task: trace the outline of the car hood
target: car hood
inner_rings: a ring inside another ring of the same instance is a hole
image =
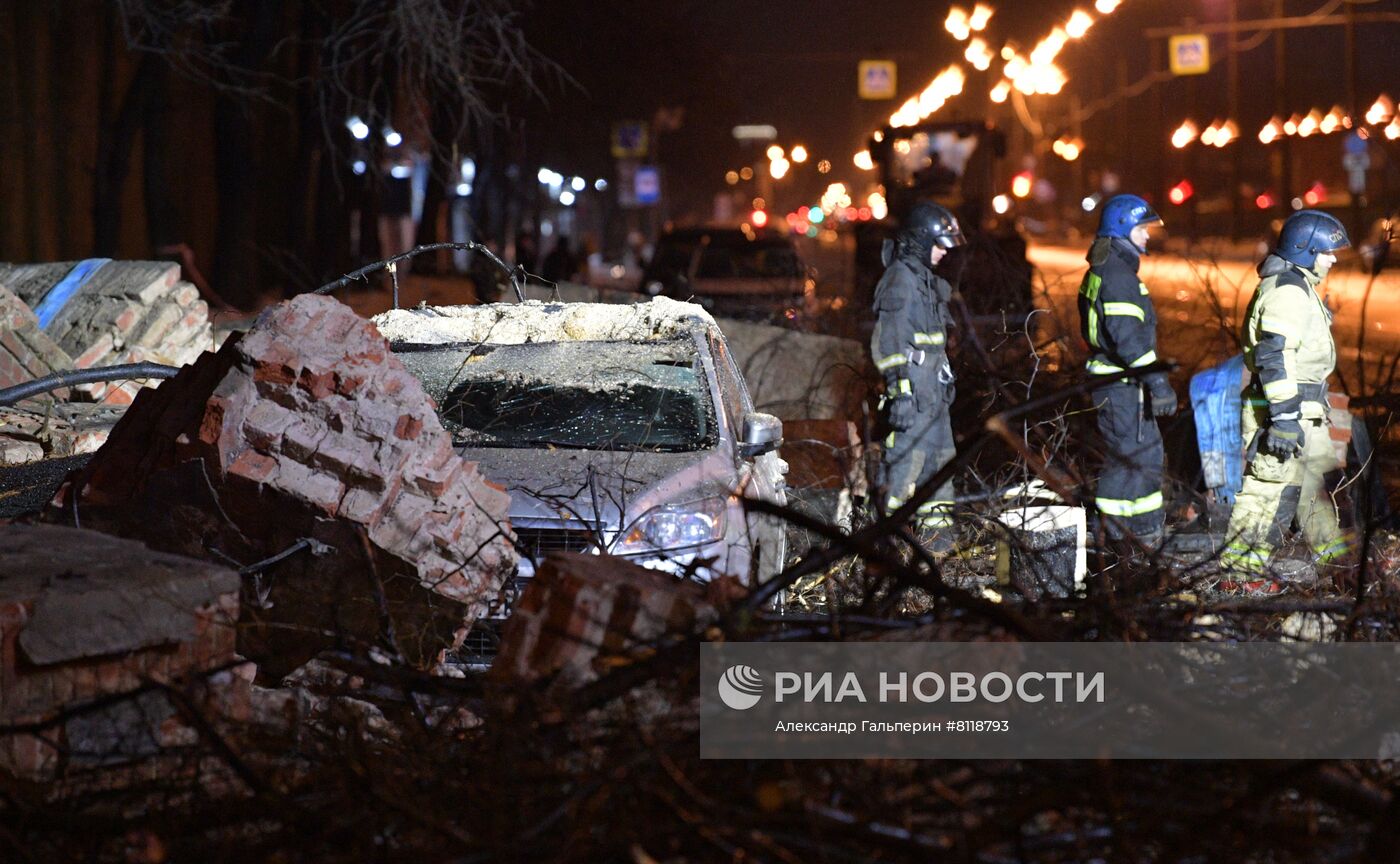
[[[482,476],[506,488],[511,497],[510,515],[513,521],[579,518],[616,525],[622,514],[633,517],[658,504],[685,501],[731,489],[739,479],[734,460],[719,449],[679,453],[594,451],[574,449],[529,449],[467,448],[460,451],[463,458],[478,463]],[[597,511],[593,508],[596,489]],[[590,486],[590,468],[594,480]]]

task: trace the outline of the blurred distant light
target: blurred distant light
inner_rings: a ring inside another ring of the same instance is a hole
[[[1255,204],[1258,209],[1265,210],[1272,208],[1277,203],[1275,199],[1270,193],[1266,191],[1259,194],[1255,199]]]
[[[1003,60],[1008,61],[1012,59],[1016,54],[1015,48],[1009,43],[1004,45],[1000,53]]]
[[[559,196],[559,203],[565,206],[572,206],[575,202],[575,194],[570,190],[563,190]]]
[[[856,221],[859,217],[859,209],[853,206],[847,206],[843,212],[843,216],[846,221]]]
[[[741,167],[739,174],[741,179],[745,181],[751,180],[754,174],[753,170],[750,166]]]
[[[1194,123],[1188,119],[1181,124],[1172,134],[1171,139],[1172,146],[1178,149],[1184,148],[1197,138],[1198,133],[1198,129]]]
[[[867,221],[871,219],[873,215],[871,207],[861,207],[858,211],[858,219],[861,221]]]
[[[888,213],[888,205],[884,196],[880,192],[870,193],[867,199],[867,206],[870,212],[870,217],[879,220],[885,218]],[[866,208],[861,208],[862,213]]]
[[[1373,125],[1381,125],[1392,119],[1395,114],[1395,105],[1385,93],[1378,96],[1376,100],[1367,111],[1365,117],[1367,123]]]
[[[1222,148],[1236,140],[1240,137],[1240,133],[1238,125],[1232,120],[1227,120],[1216,129],[1214,144],[1217,148]]]
[[[604,178],[599,178],[594,181],[594,189],[597,191],[602,192],[607,190],[609,184]]]
[[[1111,14],[1121,4],[1122,0],[1096,0],[1095,7],[1098,12],[1104,15]]]
[[[908,139],[900,138],[893,143],[893,148],[895,152],[901,155],[906,155],[910,153],[911,149],[911,144]]]
[[[1070,38],[1077,39],[1082,38],[1094,24],[1094,18],[1082,9],[1075,9],[1065,26],[1065,32]]]
[[[733,127],[732,134],[736,140],[773,140],[777,135],[777,130],[773,126],[765,124],[757,125],[741,125]]]
[[[363,160],[355,160],[352,164],[352,172],[356,175],[364,175],[367,169],[367,163]]]
[[[473,158],[466,158],[461,161],[459,168],[461,179],[467,182],[474,181],[476,174],[476,164]]]
[[[365,140],[370,133],[370,128],[359,116],[351,116],[346,122],[346,126],[354,138],[358,140]]]
[[[1201,132],[1199,140],[1203,145],[1211,146],[1215,144],[1216,135],[1218,131],[1217,123],[1213,123]]]
[[[411,166],[398,164],[394,164],[390,170],[390,175],[395,179],[406,179],[411,176],[412,172]]]
[[[823,174],[829,173],[832,167],[830,161],[824,159],[817,162],[817,169],[818,173]]]
[[[728,185],[736,185],[739,181],[739,172],[731,170],[725,173],[725,180]]]
[[[770,162],[769,169],[770,175],[774,180],[782,179],[789,171],[791,163],[786,158],[778,158]]]
[[[1389,140],[1393,140],[1400,139],[1400,118],[1393,118],[1389,124],[1385,127],[1384,131],[1385,137]]]
[[[873,134],[873,140],[878,143],[884,141],[884,134],[883,130],[876,130]]]
[[[1292,209],[1299,210],[1303,209],[1304,203],[1302,199],[1298,197],[1294,197],[1290,202]]]
[[[1004,103],[1008,97],[1011,89],[1011,83],[1003,79],[996,85],[992,89],[989,94],[992,101],[996,103]]]
[[[980,32],[985,29],[995,11],[988,5],[981,3],[977,3],[972,12],[968,17],[968,26],[971,30]]]
[[[1308,115],[1300,120],[1297,127],[1297,134],[1301,137],[1308,137],[1319,130],[1323,117],[1319,109],[1314,109]]]
[[[1010,210],[1011,200],[1006,194],[999,194],[993,198],[992,204],[995,212],[1000,215],[1006,214]]]
[[[1295,114],[1286,121],[1284,122],[1283,127],[1285,134],[1291,136],[1297,133],[1299,124],[1301,118]]]
[[[751,203],[751,209],[756,210],[766,210],[767,203],[763,197],[755,197]]]
[[[382,132],[385,143],[391,148],[399,146],[403,140],[402,135],[390,127],[386,127]]]
[[[1275,116],[1262,128],[1258,134],[1258,138],[1261,143],[1268,144],[1279,138],[1284,132],[1283,123]]]
[[[1081,202],[1081,208],[1086,212],[1092,212],[1097,207],[1098,201],[1097,196],[1091,195],[1083,198]]]
[[[854,166],[863,171],[873,170],[874,164],[869,150],[862,150],[854,155],[853,160]]]
[[[1183,179],[1175,185],[1169,190],[1168,197],[1172,204],[1179,206],[1191,198],[1194,194],[1194,187],[1189,180]]]
[[[995,56],[986,42],[980,36],[970,39],[964,53],[965,59],[981,72],[987,70]]]
[[[961,93],[966,82],[966,74],[963,68],[956,64],[952,64],[939,73],[920,94],[909,99],[894,113],[890,116],[889,125],[893,127],[902,127],[915,125],[943,107],[947,100]]]
[[[819,206],[813,206],[808,208],[807,213],[807,217],[810,222],[814,224],[820,224],[825,218],[825,214]]]
[[[456,190],[456,194],[460,197],[466,197],[471,195],[473,186],[469,183],[465,182],[457,183]]]
[[[1325,186],[1319,181],[1311,185],[1304,193],[1303,198],[1306,205],[1310,207],[1316,207],[1327,198],[1327,191]]]
[[[792,148],[790,155],[791,161],[795,163],[804,163],[808,157],[808,151],[803,145],[797,145]]]
[[[784,157],[784,148],[776,144],[768,146],[766,153],[767,157],[772,161],[776,161]]]
[[[552,183],[553,173],[549,168],[540,168],[537,177],[540,184],[548,185]]]
[[[1031,192],[1033,181],[1033,173],[1027,169],[1016,174],[1012,179],[1011,190],[1013,195],[1018,198],[1026,198]]]
[[[586,188],[587,184],[583,177],[576,176],[571,179],[570,184],[571,189],[575,192],[581,192]]]
[[[961,41],[965,40],[969,37],[971,29],[968,12],[959,6],[951,6],[944,23],[945,28],[956,40]]]
[[[768,220],[768,215],[764,210],[756,209],[750,215],[750,221],[755,227],[762,228],[766,227]]]
[[[1327,115],[1323,117],[1319,124],[1319,131],[1323,134],[1331,134],[1339,129],[1343,128],[1348,118],[1344,110],[1338,105],[1334,105]]]

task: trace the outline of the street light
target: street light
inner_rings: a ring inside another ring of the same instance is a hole
[[[775,161],[784,158],[784,149],[778,145],[774,144],[767,147],[766,154],[771,161]]]
[[[854,166],[863,171],[868,171],[873,170],[874,166],[873,160],[868,150],[862,150],[854,155],[853,160]]]
[[[1093,25],[1094,19],[1086,12],[1080,9],[1075,9],[1065,26],[1065,32],[1070,38],[1077,39],[1082,38]]]
[[[1171,138],[1171,142],[1174,148],[1179,149],[1183,149],[1198,137],[1198,127],[1189,119],[1183,122],[1172,134]]]
[[[801,145],[797,145],[792,148],[790,155],[791,161],[795,163],[802,163],[806,161],[808,157],[808,153],[805,147]]]

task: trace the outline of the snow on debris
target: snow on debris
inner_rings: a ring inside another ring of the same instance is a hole
[[[390,342],[424,344],[468,342],[498,344],[575,341],[620,341],[639,342],[669,339],[698,323],[713,324],[713,318],[699,305],[658,296],[645,303],[627,305],[594,303],[549,303],[534,301],[480,305],[444,306],[393,310],[374,316],[373,322]]]

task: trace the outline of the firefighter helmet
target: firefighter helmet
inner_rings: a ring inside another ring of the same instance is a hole
[[[1337,218],[1325,212],[1316,210],[1301,210],[1289,216],[1282,225],[1273,253],[1296,265],[1312,270],[1315,266],[1317,256],[1347,248],[1351,245],[1346,229]]]

